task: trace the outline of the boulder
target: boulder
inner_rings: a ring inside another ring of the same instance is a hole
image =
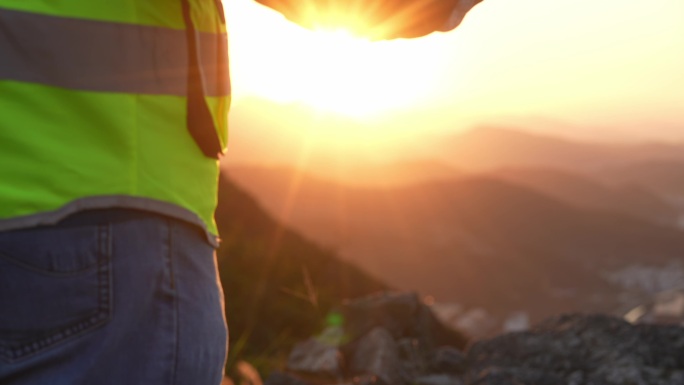
[[[448,345],[463,348],[467,345],[467,338],[461,334],[443,325],[436,317],[428,306],[423,303],[416,292],[382,292],[377,294],[346,303],[342,306],[341,311],[345,330],[352,339],[364,335],[376,327],[381,327],[387,330],[396,341],[405,338],[415,338],[425,351],[444,345]]]
[[[362,375],[360,376],[355,376],[350,378],[345,382],[336,384],[339,385],[392,385],[386,383],[381,379],[376,376],[372,375]]]
[[[588,315],[574,314],[554,317],[544,322],[527,332],[512,333],[476,343],[469,350],[467,355],[468,373],[467,377],[470,384],[499,385],[520,383],[540,385],[549,384],[600,384],[669,385],[682,384],[681,380],[684,369],[684,328],[674,326],[632,325],[618,318],[605,315]]]
[[[439,338],[443,326],[433,320],[430,309],[421,302],[416,294],[398,293],[385,293],[346,304],[336,315],[337,322],[318,336],[296,346],[286,367],[295,375],[279,373],[267,380],[266,385],[338,384],[349,385],[632,385],[684,385],[684,328],[674,325],[631,324],[619,318],[600,314],[590,315],[574,314],[552,317],[527,331],[510,333],[472,344],[465,355],[458,348]]]
[[[418,385],[462,385],[463,383],[460,377],[447,374],[433,374],[431,375],[417,377],[413,382],[413,384]]]
[[[400,385],[408,382],[407,374],[403,367],[402,362],[399,356],[399,348],[396,342],[390,333],[384,328],[376,327],[359,340],[355,350],[351,359],[350,370],[352,375],[369,375],[376,376],[383,383],[389,385]]]
[[[466,368],[466,356],[459,350],[450,346],[446,346],[437,349],[434,353],[430,365],[430,371],[434,373],[447,374],[456,374],[454,375],[462,374]]]
[[[308,338],[310,339],[296,345],[290,353],[287,364],[287,369],[291,371],[295,372],[324,377],[336,378],[342,376],[343,366],[343,357],[337,346],[328,344],[317,338]]]
[[[428,354],[424,350],[417,339],[413,338],[404,338],[397,341],[398,349],[399,347],[399,356],[405,370],[410,377],[416,377],[428,371],[430,363]]]
[[[264,385],[309,385],[309,383],[291,374],[282,372],[274,372],[268,377],[264,383]]]
[[[468,385],[562,385],[566,384],[565,380],[560,376],[541,370],[526,368],[511,368],[489,367],[476,373],[470,373],[466,380]]]
[[[466,340],[462,335],[443,326],[433,314],[430,308],[422,302],[416,293],[386,292],[345,303],[339,310],[331,312],[328,318],[329,327],[317,336],[296,345],[291,352],[285,370],[308,383],[324,383],[333,380],[337,383],[359,383],[397,385],[414,383],[416,379],[434,374],[457,374],[463,371],[463,354],[455,347],[442,347],[454,343],[463,346]],[[446,376],[431,378],[445,380]]]

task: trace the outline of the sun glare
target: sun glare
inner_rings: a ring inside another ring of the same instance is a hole
[[[355,116],[363,115],[383,109],[397,101],[387,99],[386,95],[378,95],[377,91],[378,87],[393,87],[385,82],[389,79],[378,79],[374,74],[373,63],[368,60],[372,55],[373,43],[353,35],[350,31],[342,29],[330,30],[322,28],[311,32],[309,37],[298,44],[306,47],[302,52],[302,58],[307,68],[306,73],[301,74],[301,83],[296,98],[301,101],[321,111],[332,112]]]
[[[393,110],[405,108],[424,98],[437,84],[434,68],[437,60],[431,60],[431,55],[410,55],[403,45],[416,43],[404,41],[372,41],[355,35],[352,31],[323,25],[311,30],[300,27],[288,21],[274,11],[242,2],[234,2],[233,7],[244,7],[232,13],[242,15],[239,19],[231,20],[235,31],[239,29],[239,24],[257,20],[261,21],[260,33],[238,40],[231,41],[231,57],[241,59],[232,63],[236,90],[275,101],[289,103],[302,103],[321,113],[330,113],[353,117],[366,117]],[[430,44],[423,44],[425,50],[430,50]]]

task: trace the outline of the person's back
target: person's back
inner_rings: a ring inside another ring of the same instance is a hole
[[[72,213],[83,210],[116,207],[149,209],[203,226],[216,236],[213,215],[218,168],[215,157],[225,145],[226,117],[229,94],[225,25],[214,2],[191,0],[197,48],[187,55],[187,37],[181,1],[158,0],[141,2],[101,0],[88,1],[0,0],[0,50],[3,58],[0,62],[1,95],[0,100],[0,144],[2,151],[0,168],[0,222],[0,230],[54,223]],[[193,139],[185,117],[189,106],[188,90],[202,86],[199,97],[214,125],[199,128],[220,139],[211,157],[204,156],[199,145]],[[199,74],[189,77],[188,64],[194,56],[198,60]]]
[[[10,385],[43,384],[219,384],[226,353],[226,328],[213,251],[218,242],[214,219],[219,154],[225,148],[228,104],[230,99],[225,21],[220,0],[156,0],[134,1],[96,0],[0,0],[0,383]],[[409,37],[455,27],[474,1],[442,0],[396,1],[371,23],[400,14],[398,25],[406,25],[381,38]],[[303,24],[298,6],[312,2],[258,0]],[[433,16],[409,23],[416,8]],[[375,10],[378,0],[357,3]]]
[[[0,0],[0,261],[0,384],[204,384],[220,382],[226,351],[226,330],[213,253],[217,233],[213,220],[218,170],[217,154],[225,144],[226,112],[229,99],[226,34],[222,14],[214,1]]]

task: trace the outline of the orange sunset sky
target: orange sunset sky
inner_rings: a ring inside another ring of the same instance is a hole
[[[241,136],[309,132],[324,141],[375,142],[391,139],[408,140],[426,135],[465,131],[479,124],[500,123],[560,136],[593,140],[684,140],[684,1],[676,0],[485,0],[470,12],[460,27],[449,33],[435,33],[419,39],[372,42],[355,36],[348,31],[330,30],[310,31],[295,25],[276,12],[251,0],[226,0],[234,100],[231,115],[232,146],[240,146]]]

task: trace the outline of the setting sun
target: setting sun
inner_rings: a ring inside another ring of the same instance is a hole
[[[244,54],[252,58],[249,63],[233,62],[233,73],[239,73],[234,80],[244,86],[240,91],[277,102],[302,103],[321,113],[330,113],[353,117],[366,117],[388,111],[402,109],[416,104],[437,86],[436,66],[438,53],[431,44],[424,44],[419,48],[420,54],[416,54],[416,50],[406,50],[406,45],[416,45],[408,41],[373,41],[356,35],[350,30],[319,25],[314,31],[302,28],[284,19],[280,14],[255,4],[234,2],[235,14],[242,17],[231,20],[233,24],[248,23],[263,19],[259,34],[253,34],[247,39],[231,40],[231,51],[236,58]],[[253,47],[263,47],[256,53]]]
[[[353,116],[364,116],[411,104],[425,92],[430,83],[407,82],[402,75],[412,63],[407,63],[405,59],[387,52],[382,43],[369,41],[356,36],[345,30],[328,30],[323,29],[312,32],[302,31],[305,35],[292,49],[298,52],[302,62],[284,70],[293,75],[288,79],[284,79],[280,87],[275,87],[267,97],[282,97],[276,93],[281,89],[286,93],[291,92],[290,98],[304,103],[321,111],[330,112]]]

